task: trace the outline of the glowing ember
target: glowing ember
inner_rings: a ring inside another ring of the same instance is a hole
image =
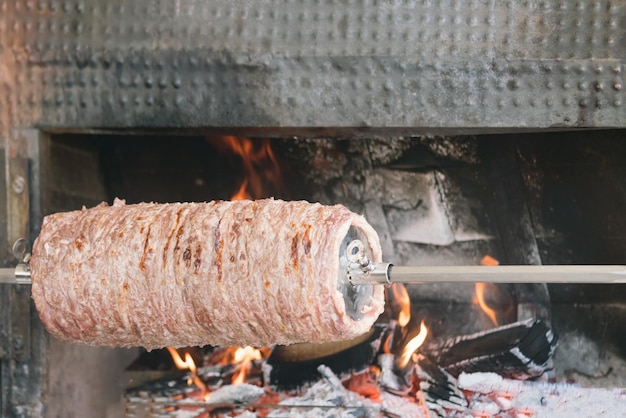
[[[412,354],[423,344],[428,334],[428,330],[423,320],[420,325],[420,332],[407,343],[403,350],[400,361],[400,367],[405,367],[408,363],[411,358]]]
[[[266,197],[267,193],[263,185],[270,186],[279,191],[282,189],[281,171],[275,155],[271,147],[269,139],[258,139],[254,140],[243,137],[226,136],[218,139],[212,140],[218,148],[225,152],[237,155],[242,158],[244,179],[238,190],[231,198],[231,200],[256,199]]]
[[[263,357],[261,351],[255,348],[248,346],[244,347],[239,347],[235,352],[232,360],[236,363],[240,363],[236,371],[231,380],[231,385],[240,384],[245,382],[247,375],[251,367],[251,362],[254,360],[259,360]]]
[[[410,308],[410,300],[408,292],[406,288],[403,284],[399,283],[395,283],[391,286],[391,290],[394,298],[400,306],[400,311],[398,315],[398,324],[402,327],[406,326],[410,320],[411,315]]]
[[[195,363],[190,353],[186,352],[185,355],[185,360],[183,360],[177,350],[171,347],[167,347],[167,351],[168,350],[177,368],[181,370],[188,370],[192,373],[192,377],[188,378],[187,384],[190,385],[194,383],[202,390],[203,397],[206,398],[209,392],[204,384],[197,374],[197,368]]]
[[[380,391],[376,379],[378,375],[370,370],[356,374],[352,374],[349,379],[343,382],[343,386],[347,389],[375,402],[381,402]]]

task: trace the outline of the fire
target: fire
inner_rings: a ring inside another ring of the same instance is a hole
[[[231,382],[234,385],[244,383],[246,379],[248,373],[251,367],[251,362],[254,360],[259,360],[263,357],[261,351],[257,349],[250,346],[240,347],[235,351],[233,358],[233,363],[239,363],[237,370],[233,376]]]
[[[498,326],[498,322],[497,318],[496,311],[489,307],[485,301],[485,295],[486,283],[479,282],[475,284],[476,302],[487,316],[491,319],[492,323],[496,326]]]
[[[210,140],[217,148],[225,152],[239,156],[242,159],[244,179],[236,192],[230,200],[258,199],[267,196],[267,192],[264,187],[268,185],[279,191],[282,189],[282,182],[280,166],[272,148],[269,139],[260,139],[254,140],[243,137],[227,136]]]
[[[238,190],[231,198],[231,200],[247,200],[252,199],[251,195],[247,192],[248,179],[244,179],[244,180]]]
[[[488,306],[485,300],[485,292],[487,285],[486,283],[475,283],[475,290],[476,298],[475,303],[477,303],[483,311],[491,320],[495,327],[499,325],[497,318],[496,311]],[[486,254],[481,261],[480,264],[484,266],[498,266],[499,264],[498,260]]]
[[[401,327],[405,327],[409,322],[411,317],[410,304],[410,300],[408,292],[406,288],[403,284],[399,283],[394,283],[391,287],[391,289],[393,296],[396,301],[400,306],[400,311],[398,314],[398,323]]]
[[[386,354],[391,354],[391,342],[392,336],[390,333],[386,338],[383,344],[383,352]]]
[[[499,261],[493,257],[489,255],[485,255],[482,259],[480,263],[483,266],[497,266],[499,265]]]
[[[403,368],[407,365],[413,354],[424,342],[428,334],[428,330],[423,320],[420,325],[420,330],[418,334],[410,340],[405,346],[402,353],[399,365]]]
[[[177,368],[181,370],[189,370],[193,376],[187,380],[188,385],[195,383],[202,391],[204,397],[206,397],[209,393],[206,386],[202,381],[197,374],[197,368],[195,363],[190,353],[186,352],[185,355],[185,360],[183,360],[177,350],[171,347],[167,347],[167,351],[168,350]]]
[[[352,374],[347,380],[343,382],[343,386],[347,389],[375,402],[381,402],[380,390],[376,380],[381,370],[374,370],[370,369],[357,374]]]

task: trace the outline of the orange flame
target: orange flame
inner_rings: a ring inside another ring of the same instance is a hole
[[[495,310],[489,307],[485,300],[485,292],[487,285],[486,283],[475,283],[475,289],[476,299],[475,301],[486,315],[490,318],[494,326],[498,326],[497,314]],[[483,266],[498,266],[500,261],[488,255],[485,255],[480,263]]]
[[[497,266],[499,265],[499,261],[493,257],[489,255],[485,255],[481,260],[480,264],[483,266]]]
[[[413,354],[424,342],[428,334],[428,330],[423,320],[420,325],[420,329],[419,333],[408,342],[404,348],[401,357],[399,365],[402,368],[406,366],[411,358]]]
[[[278,190],[282,189],[281,171],[276,157],[271,147],[270,139],[258,139],[254,140],[243,137],[226,136],[214,141],[216,146],[226,152],[234,154],[240,157],[243,165],[244,179],[238,190],[231,198],[232,200],[255,199],[265,197],[267,192],[264,189],[264,185],[270,185]]]
[[[390,333],[385,340],[383,344],[383,352],[386,354],[391,354],[391,342],[392,336]]]
[[[187,384],[190,385],[194,383],[202,390],[203,398],[207,396],[209,392],[206,386],[202,381],[197,374],[197,368],[195,363],[190,353],[186,352],[185,355],[185,360],[183,360],[177,350],[171,347],[167,347],[167,351],[168,350],[177,368],[181,370],[188,370],[192,373],[192,377],[188,378]]]
[[[244,179],[244,180],[241,185],[237,192],[231,197],[231,200],[235,201],[236,200],[248,200],[252,199],[252,197],[247,191],[248,179]]]
[[[251,367],[251,362],[254,360],[259,360],[263,357],[261,351],[257,349],[250,346],[240,347],[235,351],[233,358],[234,363],[240,363],[235,373],[232,378],[231,383],[234,385],[244,383],[246,379],[248,373]]]
[[[485,301],[485,295],[486,283],[478,282],[480,283],[475,283],[476,302],[487,316],[491,319],[492,323],[496,326],[498,326],[498,322],[496,312],[495,310],[489,307]]]
[[[410,306],[410,298],[407,290],[404,284],[398,283],[394,283],[391,287],[392,293],[394,298],[400,306],[400,311],[398,314],[398,323],[401,327],[405,327],[409,323],[411,315]]]

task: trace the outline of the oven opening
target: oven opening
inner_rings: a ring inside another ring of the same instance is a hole
[[[275,198],[341,204],[366,217],[379,234],[385,260],[398,265],[622,264],[626,247],[626,221],[622,209],[626,200],[626,147],[621,130],[601,130],[468,136],[373,137],[356,139],[314,136],[261,138],[193,132],[132,134],[122,131],[111,134],[56,133],[43,138],[41,204],[49,214],[120,199],[133,203]],[[621,327],[626,315],[626,289],[618,285],[436,283],[397,285],[387,288],[386,309],[371,333],[341,346],[323,347],[192,347],[176,350],[114,350],[68,345],[51,340],[49,354],[49,397],[97,405],[128,416],[209,416],[279,416],[290,408],[278,404],[297,400],[301,413],[315,404],[307,401],[322,396],[315,385],[324,381],[345,410],[386,411],[391,416],[431,411],[446,413],[464,403],[463,390],[479,395],[480,390],[459,388],[457,380],[461,372],[493,372],[508,378],[580,383],[583,387],[624,387],[626,343]],[[552,351],[558,335],[558,348],[543,362],[531,358],[541,370],[503,366],[494,370],[475,359],[489,355],[492,363],[499,363],[529,332],[545,336],[549,331],[555,339],[542,342]],[[438,400],[432,381],[446,388],[446,402]],[[402,399],[403,406],[383,406],[391,397]],[[451,381],[437,381],[435,371],[443,370]],[[218,404],[202,404],[217,392]],[[472,346],[458,348],[459,338]],[[459,369],[464,361],[475,368]]]

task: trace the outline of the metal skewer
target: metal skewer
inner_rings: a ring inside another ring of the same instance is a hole
[[[0,284],[31,284],[30,271],[27,264],[19,264],[14,268],[0,268]]]
[[[31,279],[29,262],[31,257],[29,250],[29,242],[24,238],[19,238],[14,243],[12,247],[13,254],[19,263],[15,268],[0,268],[0,284],[32,284]]]
[[[346,253],[349,263],[345,274],[348,281],[353,285],[367,285],[401,283],[411,283],[415,284],[451,282],[456,283],[486,282],[491,283],[580,283],[613,284],[626,283],[626,265],[576,265],[530,266],[522,265],[506,266],[395,266],[390,263],[371,263],[364,251],[362,242],[356,238],[347,245]],[[30,270],[27,263],[20,263],[14,268],[0,268],[0,283],[9,284],[31,284]]]
[[[346,255],[349,262],[346,273],[348,281],[354,285],[405,283],[432,283],[452,282],[456,283],[471,282],[506,283],[601,283],[605,284],[626,283],[626,265],[571,265],[537,266],[531,265],[497,266],[395,266],[390,263],[371,263],[364,251],[363,245],[360,240],[356,239],[347,244]]]
[[[364,271],[360,268],[351,268],[347,276],[352,285],[367,285],[401,283],[411,283],[416,284],[449,282],[458,283],[477,282],[500,283],[592,283],[613,284],[626,283],[626,266],[620,265],[569,265],[547,266],[496,266],[492,267],[474,266],[395,266],[390,263],[372,264],[371,270]],[[31,284],[30,272],[26,264],[20,264],[15,268],[0,268],[0,283],[7,284]]]
[[[394,266],[390,263],[372,264],[371,270],[366,271],[353,269],[348,273],[348,280],[354,285],[375,284],[410,283],[417,284],[451,282],[457,283],[472,282],[507,283],[598,283],[606,284],[626,283],[626,266],[620,265],[571,265],[537,266],[532,265],[494,266]]]

